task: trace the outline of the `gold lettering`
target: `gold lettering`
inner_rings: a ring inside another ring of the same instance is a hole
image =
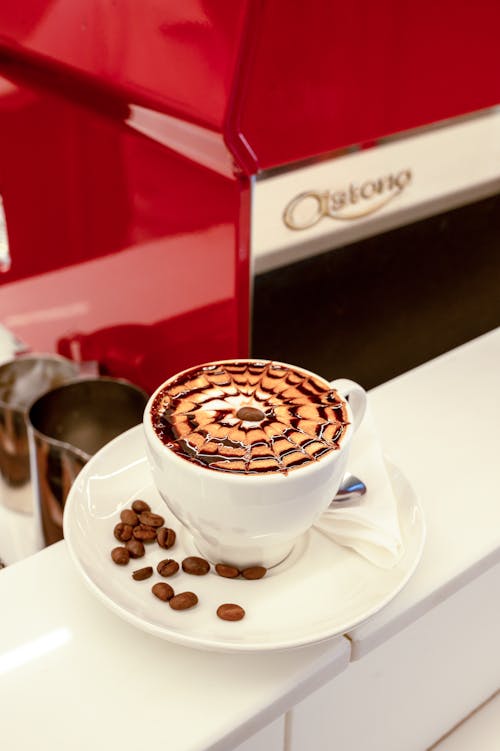
[[[347,202],[347,196],[345,191],[337,191],[330,194],[330,209],[329,214],[331,217],[332,212],[336,212],[341,210],[345,206]]]
[[[309,191],[299,194],[289,202],[283,214],[283,220],[290,229],[297,230],[307,229],[314,226],[325,216],[345,220],[353,220],[370,214],[379,210],[405,189],[413,177],[411,168],[405,168],[395,174],[391,173],[378,178],[365,181],[361,186],[351,183],[346,190],[326,191]],[[355,212],[342,213],[343,209],[364,200],[369,201],[377,195],[381,196],[384,192],[388,194],[382,200],[374,201],[367,204],[366,208],[361,207]]]
[[[373,195],[375,191],[375,187],[373,182],[366,181],[361,187],[360,191],[362,198],[367,199],[371,198]]]
[[[285,223],[290,229],[297,230],[306,229],[315,225],[322,217],[328,213],[328,199],[329,195],[328,191],[321,192],[313,191],[308,191],[298,195],[289,203],[284,212],[283,218]],[[306,201],[310,202],[309,198],[316,202],[316,206],[311,207],[309,211],[305,211],[306,216],[300,218],[299,209],[306,210],[304,205]]]
[[[412,173],[410,169],[406,169],[399,172],[395,179],[395,183],[401,192],[410,182],[412,177]]]
[[[391,174],[379,179],[380,182],[382,186],[382,188],[381,192],[387,191],[391,191],[394,187],[394,176]]]
[[[358,202],[359,198],[359,188],[353,184],[352,183],[349,187],[349,197],[350,201],[349,202],[354,204]]]

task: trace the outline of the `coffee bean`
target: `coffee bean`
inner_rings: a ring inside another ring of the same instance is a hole
[[[174,590],[168,583],[160,582],[153,585],[152,589],[152,593],[158,598],[165,602],[169,600],[174,597]]]
[[[115,547],[111,552],[111,557],[114,562],[118,565],[124,565],[128,564],[129,560],[129,551],[124,547]]]
[[[175,610],[184,610],[190,608],[194,606],[198,603],[198,598],[196,594],[192,592],[187,591],[187,592],[180,593],[169,600],[169,606]]]
[[[170,559],[166,559],[159,562],[157,566],[157,571],[160,575],[164,577],[168,577],[174,575],[179,569],[179,565],[176,560]]]
[[[260,409],[249,406],[243,406],[237,411],[235,416],[240,420],[245,421],[255,422],[259,422],[263,420],[265,416],[264,412]]]
[[[153,568],[150,566],[148,566],[143,568],[136,570],[132,573],[132,578],[135,580],[141,581],[146,579],[152,576],[153,572]]]
[[[132,507],[133,511],[139,514],[143,512],[147,512],[151,510],[151,508],[148,503],[142,500],[137,499],[132,503]]]
[[[219,563],[215,565],[215,569],[218,575],[227,578],[234,578],[238,577],[239,573],[239,569],[234,566]]]
[[[174,530],[166,527],[161,527],[157,533],[157,541],[161,548],[167,549],[173,546],[176,540],[176,534]]]
[[[245,610],[239,605],[230,603],[226,603],[219,606],[216,612],[218,617],[224,620],[231,621],[237,621],[242,619],[245,615]]]
[[[138,540],[145,542],[152,542],[156,537],[156,528],[142,524],[140,524],[135,527],[131,528],[133,531],[133,536]]]
[[[137,515],[133,510],[125,509],[121,512],[120,517],[121,521],[126,525],[135,526],[140,522]]]
[[[145,548],[142,542],[134,538],[126,542],[125,546],[129,552],[131,558],[139,558],[144,556],[145,552]]]
[[[244,569],[240,574],[246,579],[250,580],[254,580],[259,579],[265,576],[267,569],[263,567],[259,566],[255,566]]]
[[[113,531],[115,538],[121,542],[125,542],[129,540],[132,536],[133,531],[133,527],[128,524],[123,523],[119,523],[115,526]]]
[[[140,523],[144,525],[153,527],[157,528],[163,526],[165,521],[163,517],[157,514],[155,514],[149,511],[145,511],[140,514],[139,519]]]
[[[183,571],[189,574],[200,576],[208,573],[210,569],[210,565],[208,561],[200,557],[195,556],[191,556],[186,558],[182,561],[182,567]]]

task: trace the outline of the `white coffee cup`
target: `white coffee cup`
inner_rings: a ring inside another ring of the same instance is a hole
[[[316,461],[309,462],[286,473],[276,472],[261,474],[230,473],[211,469],[182,457],[162,442],[153,427],[152,407],[158,394],[170,383],[189,371],[177,374],[163,383],[150,398],[144,413],[144,425],[147,453],[155,485],[170,511],[190,533],[200,554],[212,562],[232,564],[240,568],[257,565],[269,568],[281,562],[291,551],[295,543],[314,523],[335,496],[346,469],[351,439],[362,419],[366,408],[366,393],[361,386],[347,379],[340,379],[330,383],[304,368],[278,363],[319,381],[328,389],[335,389],[345,401],[349,421],[338,449],[330,451]],[[239,362],[252,362],[245,360],[217,361],[209,365]]]

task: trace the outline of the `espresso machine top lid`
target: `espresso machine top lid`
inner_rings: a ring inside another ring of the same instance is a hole
[[[355,145],[368,145],[380,138],[493,106],[500,101],[500,77],[496,36],[500,21],[500,5],[487,0],[476,0],[472,14],[468,4],[449,0],[402,3],[397,0],[360,0],[356,3],[315,1],[290,4],[289,0],[247,0],[170,3],[145,0],[139,4],[77,3],[70,1],[28,0],[21,4],[2,4],[0,56],[4,62],[10,55],[64,68],[66,74],[101,82],[129,105],[140,129],[161,129],[167,142],[225,174],[235,170],[253,174]],[[166,116],[160,123],[147,118],[149,112]]]

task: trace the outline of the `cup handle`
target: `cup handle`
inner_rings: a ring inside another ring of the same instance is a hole
[[[340,378],[331,382],[331,387],[337,391],[344,398],[348,399],[353,416],[353,424],[354,432],[356,432],[363,419],[367,405],[367,394],[363,387],[350,379]]]

